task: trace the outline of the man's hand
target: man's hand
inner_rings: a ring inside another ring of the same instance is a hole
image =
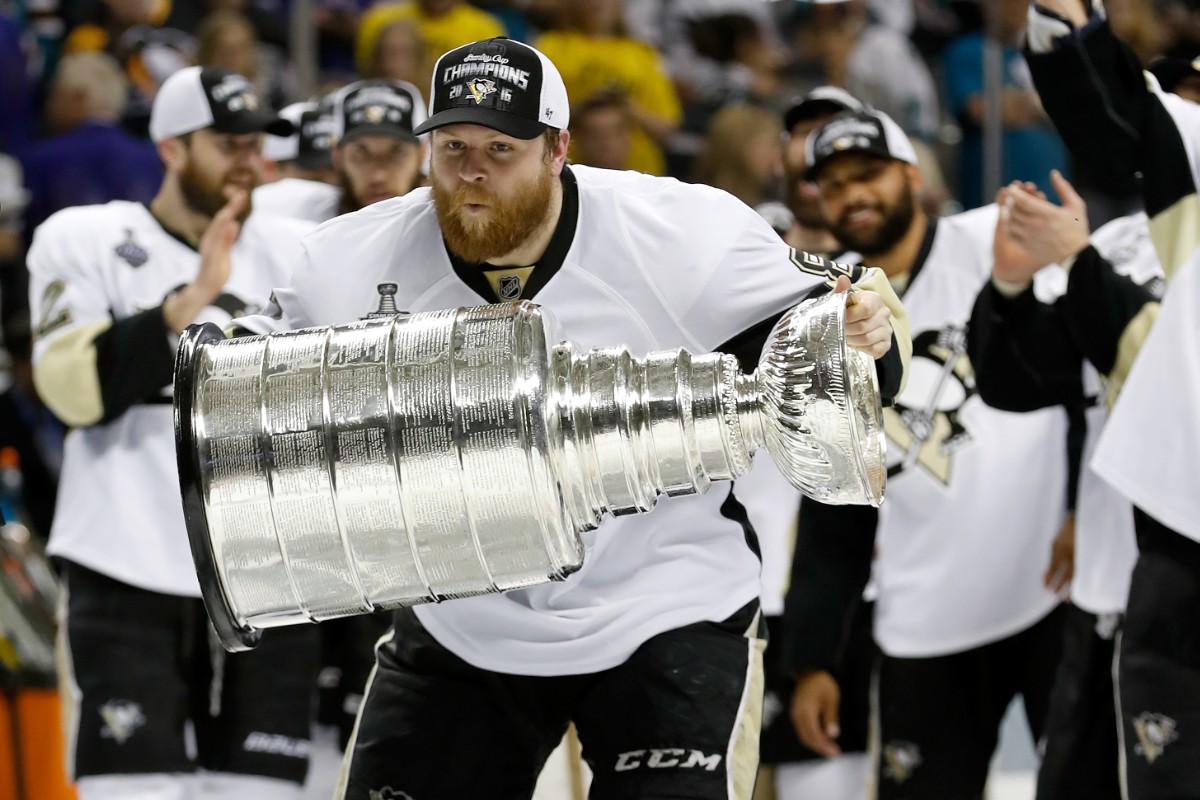
[[[1050,563],[1043,577],[1044,586],[1052,592],[1065,598],[1073,578],[1074,566],[1075,532],[1075,515],[1069,513],[1053,543]]]
[[[1085,203],[1072,186],[1058,171],[1053,170],[1050,178],[1064,205],[1057,206],[1020,184],[1014,184],[1002,190],[1001,214],[1005,219],[1007,237],[1036,260],[1045,264],[1061,263],[1088,247],[1090,233]]]
[[[850,292],[847,302],[845,330],[848,345],[876,359],[880,358],[888,352],[891,346],[893,331],[890,321],[891,313],[877,292],[869,290],[852,291],[850,280],[843,275],[837,279],[834,292]]]
[[[811,749],[826,757],[840,756],[842,751],[835,741],[840,735],[839,716],[840,688],[836,680],[828,671],[812,670],[799,674],[790,705],[790,716],[800,740]]]
[[[245,190],[237,189],[232,192],[228,201],[209,224],[200,240],[199,249],[201,260],[197,276],[195,280],[166,299],[163,304],[163,318],[168,327],[178,334],[197,317],[200,311],[218,297],[229,278],[231,271],[231,250],[240,232],[241,224],[239,220],[249,200],[249,195]]]
[[[1010,214],[1008,194],[1019,186],[1026,192],[1045,199],[1044,194],[1038,191],[1032,183],[1024,183],[1002,188],[996,195],[996,202],[1000,209],[993,239],[993,265],[992,274],[994,278],[1015,285],[1028,285],[1035,274],[1050,263],[1036,257],[1015,242],[1009,233],[1009,218]]]

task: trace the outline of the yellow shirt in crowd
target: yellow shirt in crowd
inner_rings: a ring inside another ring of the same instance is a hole
[[[377,5],[366,12],[361,19],[355,50],[356,65],[360,75],[370,75],[373,69],[374,52],[382,32],[392,23],[402,20],[410,20],[416,23],[426,43],[426,55],[425,74],[432,75],[433,66],[442,54],[454,48],[473,41],[505,35],[506,30],[501,21],[494,16],[464,3],[441,15],[431,16],[422,11],[418,4],[411,1]],[[421,86],[422,91],[427,92],[429,87]]]
[[[572,106],[580,104],[597,91],[614,90],[624,93],[640,108],[677,124],[683,115],[677,95],[656,50],[644,43],[625,37],[594,37],[572,31],[555,31],[544,34],[535,44],[561,71]],[[665,161],[663,151],[645,131],[635,127],[633,132],[628,168],[656,175],[665,174]]]

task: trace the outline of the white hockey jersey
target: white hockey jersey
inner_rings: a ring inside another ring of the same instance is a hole
[[[1094,615],[1124,612],[1133,568],[1137,555],[1131,503],[1102,479],[1092,467],[1092,458],[1109,416],[1100,375],[1086,360],[1083,365],[1083,380],[1086,396],[1093,401],[1086,411],[1087,435],[1084,443],[1076,510],[1075,569],[1071,589],[1072,602]],[[1116,272],[1144,284],[1162,280],[1163,273],[1155,254],[1145,213],[1110,220],[1091,235],[1091,243],[1113,266]],[[1067,276],[1060,268],[1052,267],[1045,271],[1047,280],[1038,284],[1039,300],[1050,301],[1065,293]]]
[[[1190,170],[1191,191],[1149,223],[1162,264],[1171,279],[1156,322],[1143,344],[1111,413],[1092,462],[1093,468],[1115,489],[1162,524],[1200,543],[1200,495],[1195,486],[1197,454],[1200,443],[1200,282],[1200,248],[1196,235],[1196,216],[1200,198],[1200,105],[1152,88],[1178,131],[1188,163],[1150,164],[1157,170]]]
[[[571,166],[564,178],[564,211],[546,254],[533,270],[493,268],[485,280],[476,266],[451,263],[439,230],[429,188],[422,188],[331,221],[304,240],[306,256],[289,289],[276,291],[280,320],[262,316],[239,323],[251,331],[347,323],[379,307],[378,284],[397,284],[396,307],[414,312],[494,302],[486,290],[489,281],[502,299],[531,299],[549,309],[561,323],[564,336],[583,348],[625,345],[636,355],[671,347],[706,353],[802,300],[829,275],[799,268],[792,252],[754,211],[722,191],[639,174]],[[584,534],[587,558],[582,569],[564,582],[415,608],[420,621],[445,646],[471,664],[494,671],[533,675],[587,674],[620,664],[649,637],[687,624],[724,619],[759,595],[759,562],[747,544],[742,512],[726,484],[715,484],[704,496],[663,497],[651,514],[606,519],[598,530]],[[857,281],[891,294],[879,270],[855,270]]]
[[[1041,585],[1053,541],[1064,519],[1066,498],[1066,414],[1059,407],[1023,414],[1000,411],[986,405],[976,392],[972,368],[966,353],[966,327],[976,296],[990,278],[996,206],[990,206],[939,220],[924,264],[912,275],[903,299],[910,318],[914,349],[908,384],[894,407],[885,410],[889,471],[888,496],[880,511],[875,579],[878,586],[874,636],[884,652],[896,657],[929,657],[964,651],[1018,633],[1047,614],[1059,601]]]
[[[173,595],[200,596],[183,519],[175,452],[169,385],[110,420],[84,425],[73,416],[88,417],[89,423],[111,409],[101,409],[104,384],[125,377],[98,375],[95,341],[118,322],[161,306],[166,295],[196,278],[200,253],[164,229],[145,205],[117,200],[104,205],[71,208],[56,213],[37,229],[28,257],[31,301],[37,333],[34,355],[38,384],[49,406],[78,424],[66,437],[57,507],[48,551],[133,586]],[[254,213],[248,218],[232,251],[232,273],[223,293],[196,321],[224,324],[234,317],[264,306],[275,286],[286,284],[300,253],[299,238],[312,229],[311,224]],[[158,325],[149,346],[170,381],[170,347],[165,325]]]
[[[252,194],[253,209],[257,213],[264,213],[317,223],[322,223],[338,215],[342,189],[324,182],[295,178],[285,178],[256,187]]]

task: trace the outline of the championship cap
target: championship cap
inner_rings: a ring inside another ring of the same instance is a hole
[[[503,36],[466,44],[441,55],[435,67],[431,89],[431,117],[415,129],[418,135],[446,125],[465,123],[482,125],[518,139],[532,139],[542,134],[547,126],[562,129],[569,125],[569,104],[566,89],[559,71],[545,55],[531,47]]]
[[[822,166],[832,157],[844,152],[862,152],[917,165],[918,159],[912,143],[899,126],[883,112],[872,110],[857,112],[843,112],[810,135],[807,144],[807,180],[814,180]]]
[[[264,132],[286,137],[292,130],[292,123],[278,116],[259,100],[246,77],[221,68],[192,66],[178,70],[165,80],[156,95],[152,106],[149,127],[151,139],[156,142],[205,128],[211,128],[221,133],[240,134]]]
[[[824,116],[837,114],[844,111],[862,112],[865,108],[864,104],[844,89],[833,86],[821,86],[815,88],[795,101],[784,113],[784,130],[790,133],[797,124]]]
[[[337,147],[363,135],[387,135],[415,142],[419,141],[414,128],[426,120],[426,107],[417,87],[404,81],[366,80],[349,84],[337,92],[334,98],[333,120],[334,124],[333,138]]]

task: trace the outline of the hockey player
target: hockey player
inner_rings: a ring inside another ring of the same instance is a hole
[[[532,298],[557,314],[565,336],[585,347],[624,343],[635,353],[680,346],[699,353],[723,348],[753,366],[774,318],[815,292],[855,284],[846,342],[879,359],[882,393],[892,396],[900,385],[907,342],[900,307],[877,269],[847,268],[790,249],[755,212],[724,192],[635,173],[565,166],[570,108],[561,76],[544,55],[515,41],[495,39],[468,44],[439,58],[431,90],[432,115],[416,132],[432,132],[431,186],[339,218],[305,240],[306,256],[272,313],[242,321],[251,330],[349,322],[377,308],[380,284],[396,285],[395,306],[412,311]],[[704,496],[663,498],[651,515],[610,519],[584,539],[589,554],[583,569],[562,583],[399,611],[391,635],[381,645],[350,751],[344,797],[529,797],[541,765],[573,719],[594,776],[593,797],[749,798],[755,779],[762,689],[758,562],[743,510],[726,486],[715,486]],[[446,753],[461,766],[447,770]]]
[[[1067,468],[1066,414],[1058,408],[1017,416],[989,408],[978,398],[966,347],[966,325],[975,297],[990,275],[995,206],[939,219],[926,216],[919,203],[922,180],[911,144],[893,121],[878,112],[840,114],[809,139],[810,178],[817,182],[825,215],[838,241],[870,263],[878,263],[901,292],[915,332],[912,377],[894,408],[885,409],[885,428],[889,441],[889,496],[882,509],[825,506],[805,499],[801,507],[793,575],[784,609],[785,662],[798,678],[791,710],[806,744],[825,755],[838,755],[840,687],[834,678],[847,622],[867,582],[877,541],[875,639],[883,653],[874,681],[875,778],[880,798],[972,798],[981,796],[1003,716],[1013,696],[1021,694],[1035,738],[1041,731],[1057,661],[1060,626],[1059,599],[1042,585],[1043,573],[1065,516]]]
[[[274,286],[284,285],[299,255],[298,241],[311,225],[252,213],[249,195],[259,179],[262,131],[287,132],[259,102],[245,78],[218,68],[181,69],[166,81],[155,98],[149,128],[165,166],[165,179],[150,205],[120,202],[62,210],[37,229],[28,258],[36,332],[33,375],[43,400],[72,428],[66,439],[59,501],[48,550],[65,564],[65,611],[61,627],[63,694],[70,769],[81,799],[183,800],[198,797],[281,799],[296,797],[306,774],[316,649],[314,628],[281,631],[255,653],[227,658],[213,639],[200,597],[181,510],[172,421],[171,388],[176,337],[187,325],[204,320],[221,323],[265,305]],[[194,731],[195,757],[189,754],[187,727]]]

